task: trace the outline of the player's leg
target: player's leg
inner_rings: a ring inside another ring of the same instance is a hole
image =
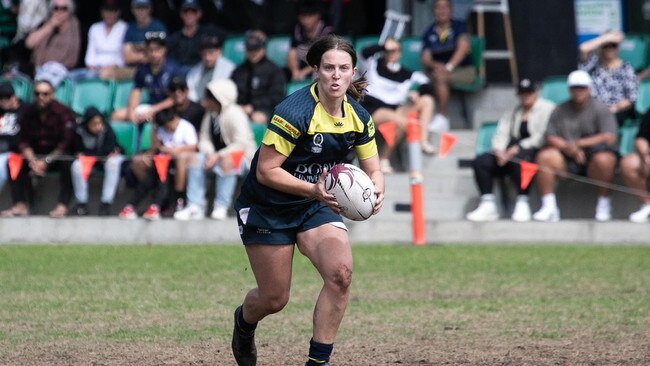
[[[313,321],[313,336],[310,346],[310,362],[314,364],[324,363],[328,361],[341,322],[347,307],[352,279],[352,253],[346,230],[329,223],[305,231],[298,234],[298,247],[302,254],[309,258],[320,274],[323,280],[323,286],[321,290],[314,310]]]

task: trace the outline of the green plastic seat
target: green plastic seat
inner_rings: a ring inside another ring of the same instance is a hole
[[[646,113],[650,108],[650,80],[645,79],[639,85],[637,93],[637,98],[635,102],[635,109],[638,114],[642,115]]]
[[[498,121],[486,121],[481,124],[478,129],[476,138],[475,151],[477,156],[492,150],[492,138],[496,130]]]
[[[645,36],[639,35],[626,35],[624,39],[619,46],[619,54],[620,58],[626,61],[638,72],[648,66],[649,62],[650,42]]]
[[[289,50],[291,46],[291,35],[276,35],[270,37],[267,41],[265,48],[266,52],[266,56],[278,66],[282,68],[287,66],[287,55]]]
[[[304,80],[302,81],[291,81],[287,83],[285,95],[289,95],[298,90],[311,84],[313,82],[310,80]]]
[[[152,142],[151,144],[152,122],[148,122],[143,125],[141,133],[139,139],[140,139],[139,148],[138,152],[149,150],[151,147]]]
[[[619,128],[619,151],[622,157],[635,151],[634,142],[640,126],[640,121],[636,119],[632,119],[630,120],[626,120],[624,124]]]
[[[263,138],[267,128],[268,127],[264,124],[254,123],[250,123],[250,126],[254,136],[255,140],[256,143],[258,147],[260,146]]]
[[[541,86],[540,95],[543,98],[558,104],[562,103],[566,101],[570,98],[569,90],[567,82],[567,76],[552,76],[544,79]]]
[[[124,154],[127,156],[132,156],[135,151],[135,147],[136,127],[133,123],[126,121],[111,121],[110,125],[116,136],[117,142],[124,150]]]
[[[422,69],[421,58],[420,58],[422,46],[422,41],[421,37],[417,36],[410,37],[406,37],[400,40],[401,48],[402,49],[401,64],[406,68],[412,71],[421,71]]]
[[[71,97],[72,93],[73,83],[69,78],[65,78],[57,87],[55,91],[55,99],[61,103],[69,106],[71,102]]]
[[[242,34],[238,35],[229,36],[223,43],[222,52],[223,56],[227,58],[237,65],[241,64],[245,58],[245,36]]]
[[[485,48],[485,39],[475,36],[470,36],[470,58],[476,70],[476,78],[470,83],[457,83],[451,85],[452,89],[464,92],[472,92],[480,90],[484,86],[483,67],[483,55]]]
[[[31,102],[33,99],[33,85],[31,80],[21,77],[13,77],[6,79],[2,79],[2,81],[9,81],[12,85],[15,91],[15,95],[22,100],[26,102]]]
[[[71,107],[75,113],[82,115],[87,107],[93,106],[97,108],[102,114],[107,115],[112,111],[112,99],[114,86],[112,81],[99,79],[82,79],[75,82],[72,93]]]

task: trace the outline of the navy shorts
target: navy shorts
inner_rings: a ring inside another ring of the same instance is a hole
[[[323,203],[319,201],[310,202],[304,205],[284,207],[270,207],[255,205],[246,205],[239,201],[235,204],[240,236],[244,245],[255,244],[268,244],[272,245],[293,244],[297,242],[297,234],[322,225],[330,223],[342,229],[347,230],[342,218]]]

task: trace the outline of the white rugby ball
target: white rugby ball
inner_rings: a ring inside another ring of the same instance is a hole
[[[351,220],[358,221],[362,221],[368,219],[372,214],[376,199],[374,184],[366,173],[355,165],[349,164],[336,164],[327,174],[325,182],[325,187],[328,192],[335,196],[341,211],[341,215]]]

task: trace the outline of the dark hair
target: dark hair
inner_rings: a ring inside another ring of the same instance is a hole
[[[155,123],[159,126],[163,126],[167,123],[173,120],[176,116],[176,110],[172,107],[161,110],[155,114]]]
[[[98,116],[102,118],[102,124],[104,121],[104,117],[100,111],[96,108],[96,107],[92,106],[86,109],[82,117],[81,122],[84,127],[87,127],[88,123],[94,118]]]
[[[322,59],[323,54],[330,50],[336,49],[347,53],[351,56],[353,67],[356,67],[357,63],[357,55],[351,43],[345,39],[336,35],[330,34],[316,40],[310,47],[306,56],[307,63],[314,68],[319,67]],[[364,73],[350,84],[347,91],[355,100],[362,100],[364,96],[366,88],[368,84]]]

